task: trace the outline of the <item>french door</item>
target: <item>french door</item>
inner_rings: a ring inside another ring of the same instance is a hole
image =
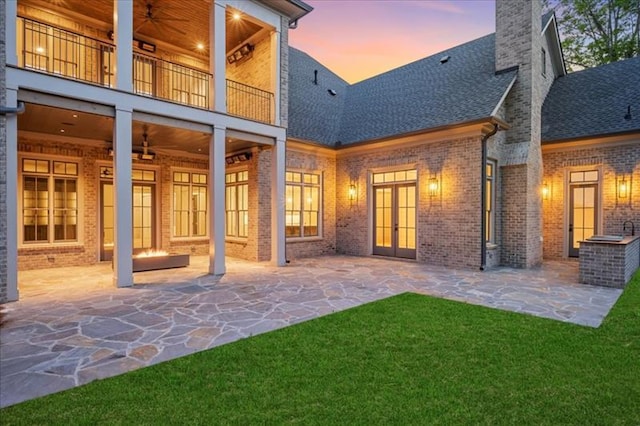
[[[396,184],[373,186],[374,195],[373,218],[374,222],[373,243],[373,254],[387,256],[416,259],[416,186],[414,182],[407,184]]]
[[[132,220],[133,224],[132,235],[134,253],[154,248],[155,244],[154,198],[155,190],[155,184],[134,183],[132,188],[133,192],[132,205]],[[103,181],[101,184],[101,219],[100,223],[101,229],[101,260],[111,261],[113,255],[114,237],[114,188],[112,182]]]
[[[569,241],[569,257],[578,257],[579,253],[579,242],[591,237],[597,233],[597,212],[598,208],[597,191],[597,184],[584,184],[580,185],[570,185],[569,227],[568,231]]]

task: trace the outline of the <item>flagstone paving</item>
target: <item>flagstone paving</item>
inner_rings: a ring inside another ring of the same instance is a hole
[[[546,262],[541,268],[526,270],[502,268],[487,272],[454,270],[409,262],[370,257],[329,256],[293,261],[289,266],[279,268],[264,264],[231,259],[227,261],[227,273],[222,277],[207,275],[207,257],[192,257],[191,267],[135,274],[135,287],[118,289],[112,287],[110,264],[20,272],[20,301],[3,305],[0,333],[0,407],[9,405],[210,348],[408,291],[594,327],[598,326],[621,294],[621,290],[577,284],[578,262]]]

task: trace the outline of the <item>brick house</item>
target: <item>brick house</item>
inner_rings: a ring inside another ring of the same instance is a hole
[[[640,57],[566,75],[554,14],[543,15],[540,1],[496,0],[496,32],[351,86],[305,53],[289,47],[286,35],[311,8],[299,0],[140,2],[105,0],[60,3],[52,0],[2,1],[0,15],[1,106],[0,191],[0,302],[18,299],[19,270],[84,265],[113,260],[115,286],[133,284],[132,255],[151,249],[209,255],[209,273],[225,273],[225,255],[284,265],[288,259],[337,253],[397,257],[456,268],[533,267],[546,258],[578,257],[577,242],[594,234],[621,234],[628,219],[640,226]]]

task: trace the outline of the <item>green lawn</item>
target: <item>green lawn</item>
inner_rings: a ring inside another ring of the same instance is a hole
[[[222,423],[377,424],[471,423],[494,424],[640,424],[640,272],[628,287],[602,326],[595,329],[413,294],[402,295],[210,350],[0,410],[0,424],[218,424]]]

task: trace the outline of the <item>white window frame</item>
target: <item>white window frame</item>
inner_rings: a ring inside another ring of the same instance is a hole
[[[171,210],[170,239],[172,241],[201,240],[208,240],[209,236],[209,199],[210,195],[209,190],[209,179],[210,179],[208,171],[201,169],[170,168],[170,197],[171,201],[170,206]],[[174,173],[189,173],[189,192],[192,193],[192,189],[194,186],[199,187],[206,187],[206,192],[207,200],[205,204],[205,235],[192,235],[191,219],[194,212],[190,207],[189,211],[188,218],[189,224],[189,236],[176,236],[174,232],[175,224],[175,214],[174,193],[174,189],[176,185],[186,185],[186,183],[174,182]],[[193,174],[198,174],[205,175],[207,180],[207,184],[194,184],[192,181]]]
[[[497,161],[493,159],[488,159],[485,167],[491,164],[492,170],[492,176],[487,175],[485,184],[491,181],[491,190],[489,195],[489,199],[491,208],[487,213],[485,210],[485,216],[484,220],[486,220],[486,214],[489,213],[489,221],[486,236],[486,245],[495,245],[496,237],[495,227],[496,217],[496,197],[497,189],[496,191],[497,177]]]
[[[66,247],[75,247],[84,245],[84,199],[83,170],[81,159],[74,157],[57,156],[25,153],[19,153],[18,158],[18,219],[19,223],[17,232],[18,236],[18,248]],[[53,168],[53,162],[75,163],[77,167],[76,184],[77,203],[76,234],[76,240],[55,241],[53,196],[54,198],[54,182],[56,177],[67,178],[74,176],[55,174]],[[48,214],[49,220],[47,241],[24,242],[24,208],[23,204],[24,196],[24,176],[36,176],[47,177],[48,183],[49,201]],[[23,172],[23,159],[32,160],[49,161],[49,173],[46,174],[42,173]]]
[[[306,236],[303,234],[304,230],[304,208],[300,209],[301,216],[300,231],[302,236],[290,236],[286,237],[286,241],[292,242],[299,241],[310,241],[323,239],[323,208],[324,176],[323,172],[319,170],[310,170],[287,168],[285,172],[285,195],[287,186],[299,186],[302,188],[301,197],[305,186],[314,186],[318,187],[318,226],[317,224],[318,231],[317,235],[312,235]],[[298,173],[302,175],[301,182],[294,182],[286,181],[286,173]],[[318,176],[318,184],[304,184],[304,176],[305,174]],[[286,228],[286,201],[285,199],[285,230]]]

